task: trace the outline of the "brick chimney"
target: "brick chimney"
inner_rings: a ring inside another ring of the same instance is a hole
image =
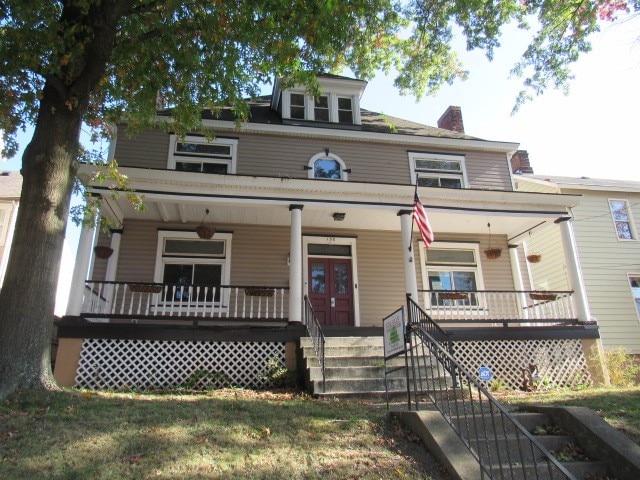
[[[512,172],[518,174],[534,174],[532,167],[530,165],[528,152],[525,150],[517,150],[513,155],[510,160]]]
[[[461,111],[461,108],[458,106],[449,106],[445,112],[441,116],[438,120],[437,123],[438,128],[446,129],[457,132],[463,134],[465,133]]]

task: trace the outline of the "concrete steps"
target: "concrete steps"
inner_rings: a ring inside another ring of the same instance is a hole
[[[493,478],[518,479],[537,479],[566,478],[558,471],[550,472],[543,454],[528,442],[524,434],[509,424],[502,424],[499,418],[481,414],[463,416],[457,422],[461,427],[462,440],[457,436],[441,414],[434,410],[429,411],[405,412],[399,414],[402,419],[423,441],[448,469],[454,478],[469,479],[481,478],[480,467],[464,444],[468,442],[475,453],[482,459],[483,465],[490,469]],[[596,479],[617,478],[608,461],[607,455],[597,455],[593,450],[589,451],[587,445],[591,440],[559,426],[556,418],[549,414],[538,412],[512,412],[513,417],[529,432],[577,479]],[[536,431],[542,435],[535,435]]]
[[[301,338],[301,348],[306,370],[306,378],[308,389],[317,397],[385,398],[385,365],[383,341],[382,337],[368,336],[352,336],[350,337],[326,337],[325,342],[325,377],[323,382],[322,372],[310,338]],[[407,397],[406,369],[400,368],[387,374],[387,386],[391,397]],[[391,359],[386,365],[388,370],[405,365],[404,355]],[[447,379],[443,378],[438,382],[439,387],[448,385]],[[426,359],[428,364],[433,365],[430,359]]]

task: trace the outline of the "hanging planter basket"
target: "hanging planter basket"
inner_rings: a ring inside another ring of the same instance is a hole
[[[133,284],[128,284],[128,287],[131,292],[138,293],[159,293],[163,290],[163,285],[151,284],[131,283]]]
[[[452,292],[448,293],[440,293],[439,295],[440,299],[451,300],[464,300],[468,299],[468,295],[467,293],[457,292]]]
[[[204,225],[198,225],[195,230],[199,238],[208,240],[212,238],[215,232],[215,230],[211,227]]]
[[[500,257],[502,252],[502,248],[490,248],[483,251],[488,259],[496,259]]]
[[[107,246],[104,246],[98,245],[94,247],[94,252],[96,256],[97,257],[103,259],[108,259],[113,253],[113,249]]]
[[[536,300],[551,301],[556,299],[557,298],[557,294],[553,293],[549,293],[541,292],[535,293],[533,292],[529,294],[529,295],[531,299]]]
[[[251,287],[247,287],[249,288],[245,288],[245,295],[250,296],[269,297],[273,297],[274,293],[274,289],[269,288]]]
[[[530,263],[538,263],[541,261],[542,257],[542,255],[540,254],[530,254],[526,256],[527,261]]]

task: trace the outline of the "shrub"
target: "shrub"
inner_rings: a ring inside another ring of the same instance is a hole
[[[610,381],[612,386],[623,387],[634,386],[637,382],[637,377],[640,370],[640,365],[634,357],[623,347],[609,349],[604,350],[605,363],[609,373]]]

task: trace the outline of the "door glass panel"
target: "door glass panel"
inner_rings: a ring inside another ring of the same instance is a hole
[[[455,271],[457,272],[453,272],[454,284],[454,290],[466,290],[468,291],[477,290],[476,283],[475,274],[472,272]]]
[[[201,287],[198,296],[198,301],[205,301],[210,302],[213,298],[212,292],[214,286],[216,289],[216,294],[215,299],[219,301],[220,295],[220,288],[222,276],[222,265],[194,265],[194,285]],[[206,299],[205,296],[205,286],[207,290]]]
[[[326,276],[325,267],[324,263],[318,262],[312,262],[311,271],[311,280],[312,284],[311,289],[313,293],[320,294],[324,294],[326,291]]]
[[[169,285],[165,298],[166,301],[170,301],[172,298],[173,287],[175,286],[175,293],[173,296],[173,300],[178,301],[188,301],[189,295],[188,286],[192,283],[193,269],[193,265],[175,264],[166,264],[164,268],[163,283]]]
[[[342,263],[343,264],[334,264],[334,272],[333,270],[334,278],[334,290],[335,294],[344,294],[348,293],[348,272],[347,265]]]

